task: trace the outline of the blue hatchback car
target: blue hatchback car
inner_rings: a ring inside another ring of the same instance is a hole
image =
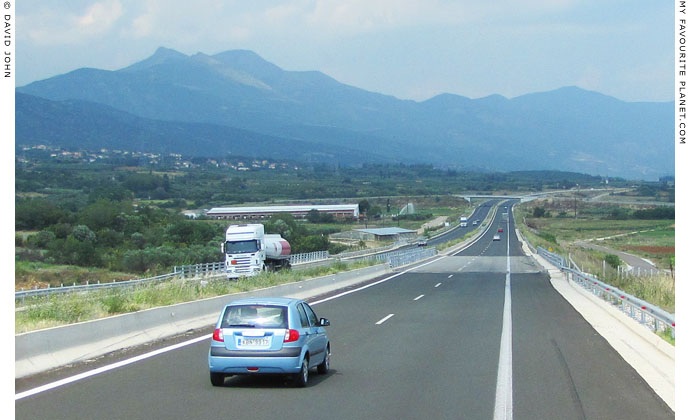
[[[324,374],[329,371],[331,352],[330,341],[324,328],[331,323],[325,318],[318,318],[312,308],[303,300],[284,298],[249,298],[231,302],[223,308],[214,330],[208,357],[211,384],[215,386],[222,386],[226,377],[236,375],[281,374],[294,376],[296,385],[302,387],[307,385],[310,368],[317,367],[319,373]]]

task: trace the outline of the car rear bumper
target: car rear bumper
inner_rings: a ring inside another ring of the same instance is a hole
[[[211,347],[208,358],[210,371],[215,372],[233,374],[277,374],[298,373],[301,368],[301,350],[299,347],[295,348],[287,348],[277,351],[244,351],[228,350],[223,347]]]

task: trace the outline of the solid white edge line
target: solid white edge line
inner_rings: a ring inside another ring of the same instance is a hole
[[[19,393],[15,394],[15,401],[74,382],[93,376],[155,356],[170,351],[211,338],[211,334],[207,334],[187,341],[166,347],[109,365],[66,378],[47,384]],[[441,255],[441,257],[420,265],[411,268],[373,283],[364,286],[359,288],[344,292],[334,296],[310,303],[310,305],[315,305],[347,295],[384,282],[399,276],[417,268],[430,264],[446,257]]]
[[[512,310],[511,293],[509,231],[509,220],[508,218],[506,231],[508,231],[507,240],[507,268],[505,284],[505,293],[503,315],[503,320],[497,378],[495,406],[493,420],[513,420],[512,358]]]
[[[16,394],[15,395],[15,401],[74,382],[93,376],[155,356],[167,352],[211,338],[212,334],[207,334],[199,337],[156,350],[125,360],[76,375]]]
[[[417,297],[412,300],[416,301],[420,299],[426,295],[422,294]]]
[[[390,314],[388,315],[377,322],[376,323],[375,325],[380,325],[387,321],[389,319],[394,316],[394,314]]]

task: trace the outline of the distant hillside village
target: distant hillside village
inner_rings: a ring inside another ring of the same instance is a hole
[[[21,164],[29,164],[35,159],[52,159],[58,161],[69,161],[87,164],[92,163],[113,163],[113,161],[120,161],[124,164],[139,165],[154,165],[165,164],[177,169],[193,169],[208,166],[238,171],[248,171],[254,169],[283,169],[302,170],[301,166],[295,163],[265,159],[259,159],[229,156],[225,158],[189,157],[174,153],[164,154],[147,152],[101,149],[97,151],[71,150],[54,146],[39,144],[40,145],[29,145],[17,146],[15,160]]]

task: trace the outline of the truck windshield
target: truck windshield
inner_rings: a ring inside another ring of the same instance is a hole
[[[227,254],[248,253],[254,253],[258,251],[258,240],[248,240],[246,241],[233,241],[235,242],[228,241],[226,242],[225,249]]]

